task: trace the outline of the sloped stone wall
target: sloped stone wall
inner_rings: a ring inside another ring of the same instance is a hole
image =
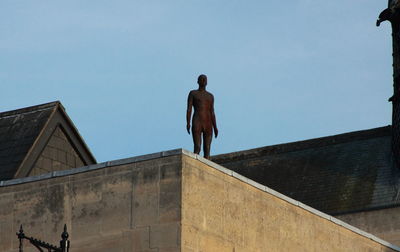
[[[390,248],[370,239],[367,234],[361,235],[332,221],[328,215],[322,217],[312,212],[317,210],[306,211],[306,206],[298,207],[298,202],[289,198],[285,200],[246,183],[247,179],[238,175],[240,179],[226,174],[198,160],[184,156],[183,161],[182,183],[183,187],[182,198],[182,251],[198,252],[203,251],[214,252],[289,251],[343,251],[362,252],[369,251],[384,252],[395,251]]]

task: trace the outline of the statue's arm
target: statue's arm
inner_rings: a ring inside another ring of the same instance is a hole
[[[217,138],[218,134],[218,130],[216,120],[216,116],[214,110],[214,97],[212,97],[211,112],[211,116],[213,128],[214,130],[215,138]]]
[[[190,121],[192,112],[193,100],[193,95],[191,91],[188,96],[187,105],[187,109],[186,118],[187,124],[186,126],[188,134],[190,134]]]

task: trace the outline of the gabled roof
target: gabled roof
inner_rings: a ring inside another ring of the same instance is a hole
[[[400,169],[394,167],[392,160],[391,147],[391,126],[378,128],[297,142],[277,145],[220,155],[212,157],[212,161],[231,169],[259,183],[263,184],[288,196],[329,214],[337,214],[369,210],[396,206],[400,204]]]
[[[32,167],[43,150],[54,131],[57,127],[62,127],[76,150],[84,161],[85,165],[97,163],[96,161],[59,101],[49,103],[0,113],[0,181],[15,178],[23,177],[28,175]]]

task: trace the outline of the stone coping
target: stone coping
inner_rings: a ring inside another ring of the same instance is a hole
[[[3,187],[38,181],[57,177],[61,177],[105,168],[148,160],[177,155],[186,155],[220,171],[226,174],[252,186],[258,189],[266,192],[278,198],[318,216],[332,222],[360,235],[370,239],[380,244],[400,252],[400,247],[390,243],[362,230],[348,224],[334,217],[317,210],[298,201],[284,195],[266,186],[260,184],[220,165],[184,149],[175,149],[173,150],[165,151],[144,155],[100,163],[72,169],[60,171],[55,171],[50,173],[34,176],[2,181],[0,181],[0,187]]]

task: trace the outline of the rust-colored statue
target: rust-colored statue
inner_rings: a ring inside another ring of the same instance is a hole
[[[190,135],[190,120],[192,112],[192,105],[194,108],[194,112],[192,122],[192,134],[194,145],[194,153],[199,154],[201,147],[201,138],[203,138],[203,149],[205,158],[209,159],[210,155],[210,148],[214,129],[215,137],[219,136],[218,135],[218,131],[216,123],[216,117],[214,111],[214,98],[212,94],[206,91],[207,80],[207,76],[202,74],[198,77],[198,81],[199,89],[190,91],[188,96],[187,109],[187,113],[186,117],[187,121],[187,131]]]

